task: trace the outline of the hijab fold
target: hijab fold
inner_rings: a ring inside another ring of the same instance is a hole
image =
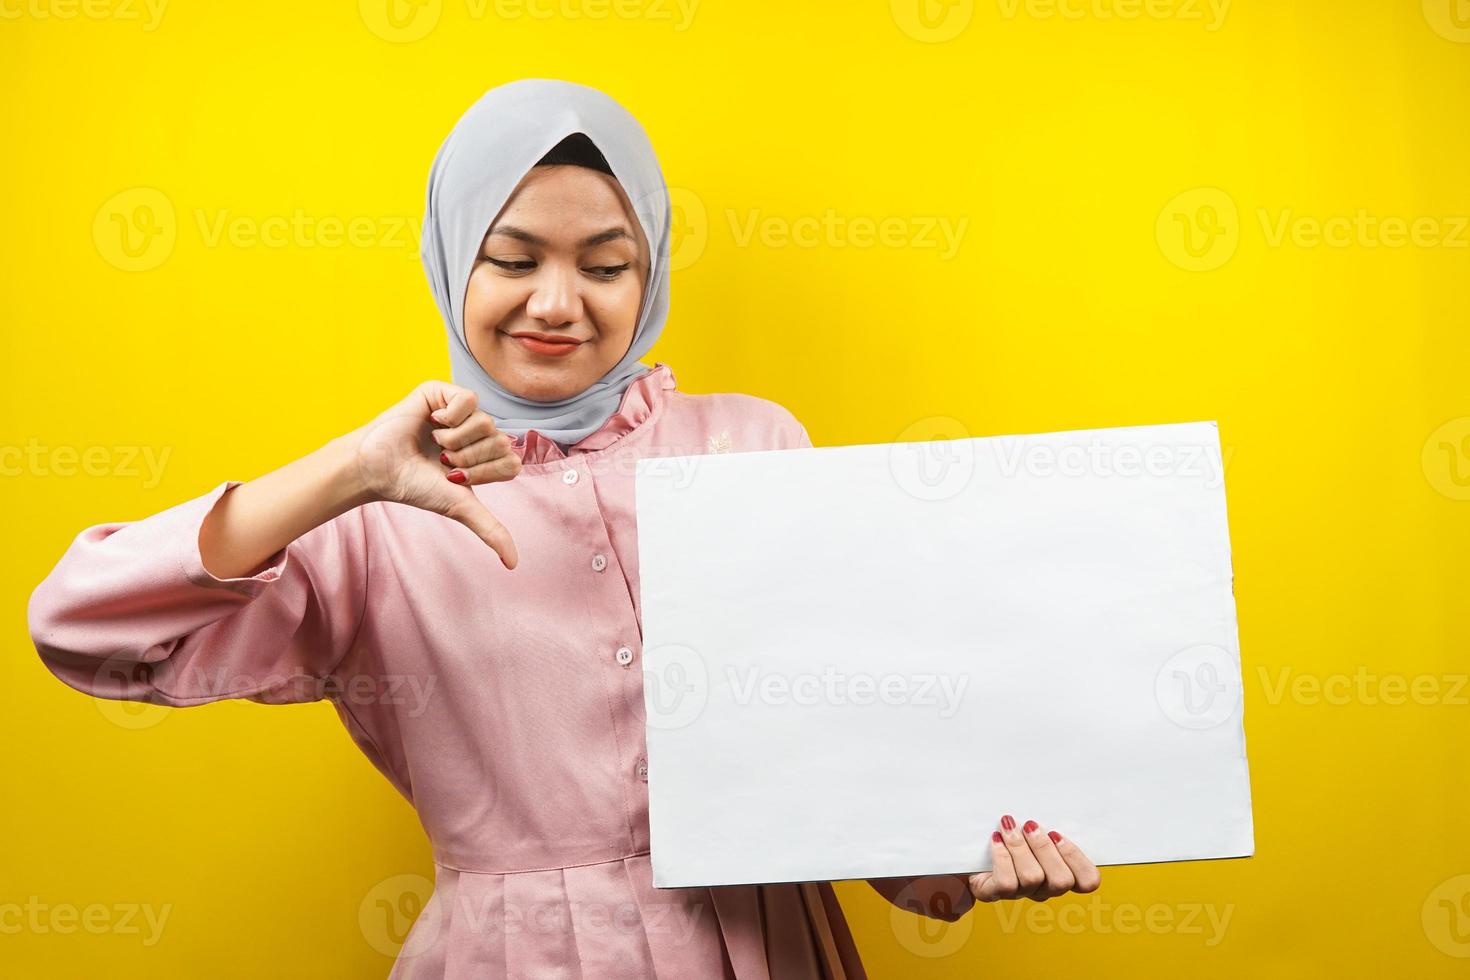
[[[616,411],[628,385],[651,369],[640,361],[660,336],[668,315],[670,208],[668,190],[652,145],[638,121],[609,96],[593,88],[561,80],[525,78],[490,89],[461,116],[437,152],[429,174],[421,249],[423,267],[448,333],[452,382],[477,392],[480,408],[493,417],[499,429],[521,438],[531,428],[566,448],[597,430]],[[494,381],[469,350],[464,325],[464,300],[470,275],[485,235],[523,177],[564,138],[580,131],[599,148],[629,200],[649,246],[650,266],[632,342],[622,359],[589,388],[560,401],[542,402],[515,395]]]

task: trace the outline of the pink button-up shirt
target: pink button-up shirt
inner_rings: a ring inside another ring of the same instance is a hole
[[[820,980],[822,925],[811,918],[795,883],[655,890],[651,878],[634,475],[637,457],[809,447],[806,431],[788,411],[771,401],[739,394],[688,395],[676,390],[673,373],[661,362],[627,388],[617,413],[567,452],[533,430],[516,445],[525,465],[515,480],[472,488],[513,533],[521,560],[512,572],[468,528],[402,503],[374,502],[345,513],[294,540],[253,577],[218,579],[202,566],[197,533],[212,505],[240,481],[227,480],[207,493],[139,521],[98,525],[82,531],[30,599],[32,638],[46,664],[64,683],[95,696],[185,707],[231,697],[278,704],[329,698],[358,746],[416,809],[432,844],[437,882],[390,975],[394,978],[737,978],[741,980]],[[818,888],[848,979],[865,975],[829,883]]]

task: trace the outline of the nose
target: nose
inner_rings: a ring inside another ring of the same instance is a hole
[[[583,314],[576,271],[557,263],[545,263],[538,272],[526,304],[528,316],[541,321],[549,328],[556,328],[579,321]]]

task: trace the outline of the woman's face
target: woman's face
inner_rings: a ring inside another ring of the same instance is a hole
[[[639,224],[618,182],[611,176],[578,165],[536,166],[525,176],[487,232],[469,278],[464,307],[466,338],[471,353],[497,383],[512,393],[537,401],[556,401],[584,391],[621,360],[631,345],[649,267],[649,250]]]

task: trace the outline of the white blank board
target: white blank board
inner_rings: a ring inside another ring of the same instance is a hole
[[[1215,423],[1203,422],[1018,436],[640,459],[636,473],[653,881],[665,887],[965,873],[990,869],[989,837],[1002,813],[1033,819],[1070,837],[1099,865],[1239,857],[1253,854],[1253,826],[1242,712],[1242,688],[1220,442]]]

